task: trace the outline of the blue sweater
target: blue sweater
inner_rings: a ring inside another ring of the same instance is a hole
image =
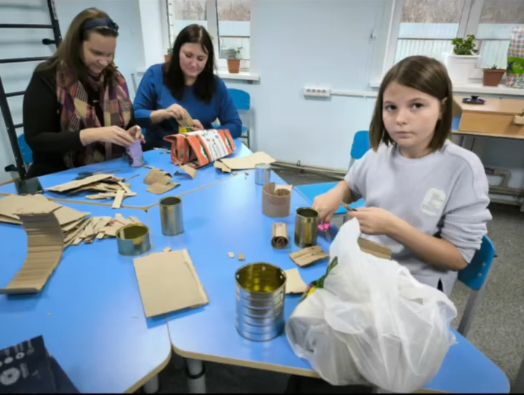
[[[134,102],[134,111],[136,122],[142,127],[146,129],[145,134],[146,140],[149,146],[160,147],[166,147],[170,145],[163,140],[163,136],[178,133],[178,125],[175,119],[166,120],[156,124],[151,124],[151,111],[167,108],[174,103],[178,103],[188,111],[192,118],[199,120],[206,130],[213,128],[212,124],[217,118],[220,122],[220,128],[229,130],[233,138],[240,137],[242,124],[235,106],[224,83],[219,77],[215,77],[217,88],[214,95],[208,104],[196,96],[192,87],[185,87],[183,99],[179,101],[173,97],[169,89],[164,82],[164,64],[155,64],[148,69],[141,80]]]

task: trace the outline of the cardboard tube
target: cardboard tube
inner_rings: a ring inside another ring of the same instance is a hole
[[[272,238],[271,243],[274,248],[281,249],[286,248],[288,244],[288,229],[286,223],[274,223],[272,229]]]
[[[290,207],[291,195],[290,191],[286,189],[279,189],[275,190],[276,186],[275,183],[268,183],[263,188],[263,197],[262,201],[263,205],[262,210],[264,214],[270,217],[285,217],[289,216],[290,211]]]

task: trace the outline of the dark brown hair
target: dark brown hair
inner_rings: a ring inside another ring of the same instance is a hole
[[[39,66],[40,69],[48,69],[56,67],[62,71],[66,71],[74,78],[70,83],[77,80],[86,81],[88,72],[88,69],[81,59],[82,43],[88,40],[91,34],[95,32],[106,37],[118,37],[118,27],[112,20],[107,13],[96,8],[89,8],[80,12],[72,21],[64,39],[59,46],[55,54],[48,60]],[[113,62],[104,69],[104,79],[106,83],[113,83],[116,79],[116,67]]]
[[[202,71],[198,76],[194,84],[194,93],[200,99],[208,103],[211,100],[216,89],[216,81],[214,75],[214,53],[213,44],[210,35],[203,26],[196,24],[191,24],[183,29],[178,35],[173,45],[171,61],[166,65],[165,80],[166,84],[173,96],[179,100],[183,98],[185,83],[184,75],[180,67],[179,53],[182,46],[187,43],[193,43],[200,44],[205,53],[208,55],[207,63]]]
[[[434,135],[429,145],[431,152],[438,150],[443,146],[451,131],[452,115],[452,85],[445,66],[434,58],[422,56],[413,56],[403,59],[391,68],[383,79],[380,86],[370,127],[370,139],[373,150],[377,150],[382,141],[387,145],[394,142],[386,131],[384,124],[382,115],[383,111],[383,98],[385,89],[394,81],[401,85],[415,89],[432,96],[438,99],[441,104],[442,116],[437,122]]]

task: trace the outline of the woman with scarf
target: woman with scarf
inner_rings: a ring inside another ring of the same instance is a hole
[[[140,128],[135,125],[132,104],[125,79],[113,63],[118,35],[118,26],[106,13],[95,8],[88,8],[77,15],[72,21],[65,38],[54,55],[35,69],[24,97],[23,110],[24,133],[28,144],[33,152],[33,162],[28,172],[29,177],[38,176],[92,163],[111,159],[122,155],[127,147],[131,146],[136,140],[144,141]]]

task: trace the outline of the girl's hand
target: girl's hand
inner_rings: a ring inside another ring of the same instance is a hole
[[[377,207],[366,207],[357,210],[348,212],[349,216],[358,220],[362,233],[373,235],[391,235],[394,229],[396,224],[398,224],[401,219],[388,211]]]
[[[320,222],[329,222],[334,214],[338,209],[342,201],[340,197],[333,191],[329,192],[316,197],[313,204],[313,208],[318,212]]]
[[[194,130],[203,130],[205,129],[200,121],[196,119],[193,119],[192,125]]]

